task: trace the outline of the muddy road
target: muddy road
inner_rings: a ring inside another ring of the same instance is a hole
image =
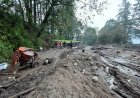
[[[28,68],[18,71],[19,76],[15,78],[10,78],[10,75],[0,75],[0,98],[18,98],[16,97],[25,98],[140,98],[140,53],[134,49],[120,48],[111,46],[101,46],[97,45],[99,46],[89,47],[90,46],[85,47],[85,52],[82,52],[82,48],[66,49],[51,49],[43,52],[38,52],[40,58],[38,61],[39,63],[35,65],[35,68]],[[51,64],[43,65],[45,58],[53,58],[54,61]]]

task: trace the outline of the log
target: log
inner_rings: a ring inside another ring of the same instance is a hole
[[[28,93],[34,90],[37,86],[34,87],[21,92],[10,97],[8,98],[16,98],[20,96]]]
[[[14,73],[0,73],[0,75],[14,75]]]

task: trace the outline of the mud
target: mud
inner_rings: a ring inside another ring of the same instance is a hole
[[[102,73],[106,75],[102,76],[103,79],[105,83],[106,81],[111,90],[118,94],[120,97],[127,98],[139,98],[140,94],[140,76],[139,78],[140,73],[139,58],[139,52],[134,50],[137,48],[132,49],[134,48],[132,46],[131,50],[126,48],[124,48],[112,47],[105,50],[97,50],[99,51],[98,53],[101,57],[101,59],[104,63],[105,64],[104,68],[98,70],[98,72],[101,76]],[[119,54],[118,52],[119,50]],[[107,78],[104,78],[105,77]]]
[[[72,49],[51,49],[47,51],[38,52],[40,59],[38,60],[39,64],[35,65],[35,68],[28,68],[18,71],[18,75],[19,75],[16,79],[10,78],[9,79],[10,75],[0,75],[0,98],[7,98],[26,90],[33,87],[37,87],[36,89],[28,93],[18,96],[21,98],[139,98],[140,94],[140,65],[139,67],[140,61],[140,57],[139,52],[132,49],[123,48],[115,47],[110,45],[102,46],[97,45],[97,46],[90,47],[88,46],[84,48],[86,52],[82,52],[83,46]],[[53,58],[54,62],[50,64],[43,65],[44,58]]]

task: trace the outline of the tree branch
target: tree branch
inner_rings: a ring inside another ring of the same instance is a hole
[[[68,7],[66,7],[68,10],[71,16],[74,17],[75,20],[77,20],[77,19],[72,13]]]

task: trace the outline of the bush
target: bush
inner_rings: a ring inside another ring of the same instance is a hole
[[[5,14],[6,16],[1,18],[0,21],[0,55],[1,53],[0,58],[0,62],[5,62],[5,61],[7,62],[9,58],[10,58],[13,51],[14,50],[21,46],[32,47],[33,47],[33,43],[29,37],[29,33],[27,33],[19,17],[16,16],[16,17],[12,14]],[[3,14],[2,12],[1,14]]]
[[[0,63],[5,62],[7,62],[10,57],[10,56],[12,52],[12,50],[14,46],[7,42],[4,42],[0,40],[0,55],[1,53],[0,58]]]

